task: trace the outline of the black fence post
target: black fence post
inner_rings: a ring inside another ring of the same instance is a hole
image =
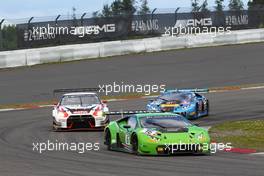
[[[83,20],[85,16],[87,13],[83,13],[83,15],[81,17],[81,26],[83,26]]]
[[[58,15],[55,20],[55,23],[56,27],[58,23],[58,19],[62,16],[60,15]]]
[[[28,30],[30,29],[30,25],[31,21],[35,18],[33,17],[31,17],[28,21]]]
[[[157,9],[158,8],[154,8],[152,12],[151,13],[151,23],[153,23],[153,18],[154,14]],[[153,27],[152,25],[151,33],[153,36],[154,29],[153,31]]]
[[[28,26],[28,34],[30,37],[30,32],[32,32],[32,37],[34,40],[34,35],[35,35],[33,31],[30,31],[31,27],[30,26],[31,21],[35,18],[33,17],[31,17],[28,21],[27,26],[28,24],[27,28]],[[30,48],[30,38],[28,41],[27,48]]]
[[[2,31],[2,25],[5,20],[6,19],[2,19],[0,23],[0,50],[4,49],[3,48],[3,44]]]
[[[176,25],[178,17],[178,12],[180,8],[179,6],[175,11],[175,25]]]
[[[60,14],[56,17],[55,22],[55,28],[57,28],[59,18],[62,16]],[[61,43],[61,39],[60,32],[59,30],[59,35],[58,44],[60,44]],[[55,31],[54,35],[56,36],[57,35],[56,32],[57,31],[56,29],[55,29],[54,33]],[[56,40],[56,39],[55,38],[55,40]]]

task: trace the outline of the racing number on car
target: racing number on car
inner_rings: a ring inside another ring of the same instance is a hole
[[[198,109],[200,112],[203,111],[203,101],[199,101],[199,105]]]
[[[208,110],[208,104],[206,100],[204,102],[203,100],[204,106],[204,110]]]
[[[130,143],[130,134],[126,134],[125,137],[125,144],[129,145]]]

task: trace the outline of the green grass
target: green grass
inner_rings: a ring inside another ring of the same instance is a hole
[[[245,121],[237,121],[225,122],[225,123],[214,126],[209,130],[210,135],[213,141],[225,143],[231,142],[233,147],[255,149],[258,151],[264,151],[264,120],[247,120]]]

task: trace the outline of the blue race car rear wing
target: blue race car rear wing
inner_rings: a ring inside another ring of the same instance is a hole
[[[195,89],[169,89],[165,90],[164,94],[165,93],[178,93],[176,92],[181,93],[186,93],[190,92],[197,93],[208,93],[209,91],[210,90],[206,88],[200,89],[202,88],[197,88]]]

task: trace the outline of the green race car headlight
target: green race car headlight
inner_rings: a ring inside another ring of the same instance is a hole
[[[202,133],[198,134],[196,134],[195,138],[196,136],[196,140],[197,138],[199,142],[205,142],[206,140],[206,136]]]
[[[150,138],[149,142],[157,142],[161,140],[161,133],[158,131],[150,129],[143,129],[143,133]]]

